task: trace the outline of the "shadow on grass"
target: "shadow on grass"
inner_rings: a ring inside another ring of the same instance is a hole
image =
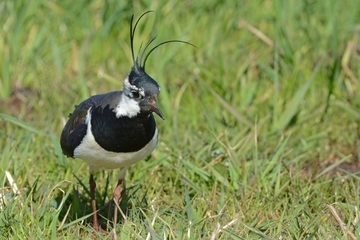
[[[64,202],[59,215],[59,221],[61,222],[65,220],[65,225],[78,220],[84,218],[81,222],[85,225],[92,226],[92,221],[93,217],[92,215],[90,191],[88,184],[81,181],[75,174],[74,176],[78,181],[79,185],[73,185],[72,191]],[[104,188],[97,188],[95,189],[98,220],[103,230],[109,231],[113,228],[113,217],[115,205],[113,198],[113,194],[111,190],[109,190],[109,176],[106,179],[106,184]],[[133,213],[133,208],[131,199],[139,189],[139,184],[126,189],[123,193],[119,205],[122,212],[118,212],[118,224],[120,224],[124,221],[124,217],[129,217],[132,211],[131,215],[139,215],[136,217],[142,218],[142,214],[140,210]],[[141,208],[147,209],[148,204],[146,198],[146,192],[140,202]],[[59,195],[54,199],[59,205],[63,199],[63,195]]]

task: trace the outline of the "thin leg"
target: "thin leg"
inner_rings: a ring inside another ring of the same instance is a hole
[[[118,207],[117,207],[119,203],[121,197],[121,193],[123,189],[122,182],[123,184],[123,179],[119,179],[116,187],[114,191],[114,200],[115,204],[114,211],[114,220],[113,218],[114,224],[114,228],[115,228],[117,221]]]
[[[115,201],[114,216],[113,220],[114,224],[114,229],[116,229],[117,220],[118,212],[118,207],[117,207],[121,198],[122,198],[122,192],[124,192],[125,188],[125,174],[128,168],[128,167],[121,169],[119,174],[118,181],[117,185],[114,191],[114,203]]]
[[[89,182],[90,188],[91,202],[93,214],[93,228],[97,231],[102,231],[102,230],[98,222],[96,206],[95,194],[96,182],[95,183],[93,175],[94,174],[90,173],[90,177]]]

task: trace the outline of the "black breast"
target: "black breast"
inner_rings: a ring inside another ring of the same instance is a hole
[[[105,150],[115,152],[134,152],[140,150],[147,144],[148,144],[155,134],[156,126],[154,116],[151,114],[145,117],[135,117],[131,118],[125,117],[121,117],[117,118],[112,108],[111,109],[108,104],[105,108],[100,106],[91,110],[91,130],[97,143]]]

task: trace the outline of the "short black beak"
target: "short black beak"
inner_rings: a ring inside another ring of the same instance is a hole
[[[164,115],[160,109],[157,103],[155,103],[151,105],[152,107],[153,112],[154,112],[160,117],[164,120],[165,120],[165,116]]]
[[[160,117],[164,120],[165,120],[165,116],[164,115],[160,109],[157,103],[157,101],[156,97],[151,97],[149,103],[151,107],[151,110],[154,112]]]

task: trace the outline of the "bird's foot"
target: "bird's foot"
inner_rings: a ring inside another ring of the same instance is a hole
[[[107,234],[108,232],[106,230],[102,229],[100,225],[98,224],[93,224],[93,228],[96,232],[105,233]]]

